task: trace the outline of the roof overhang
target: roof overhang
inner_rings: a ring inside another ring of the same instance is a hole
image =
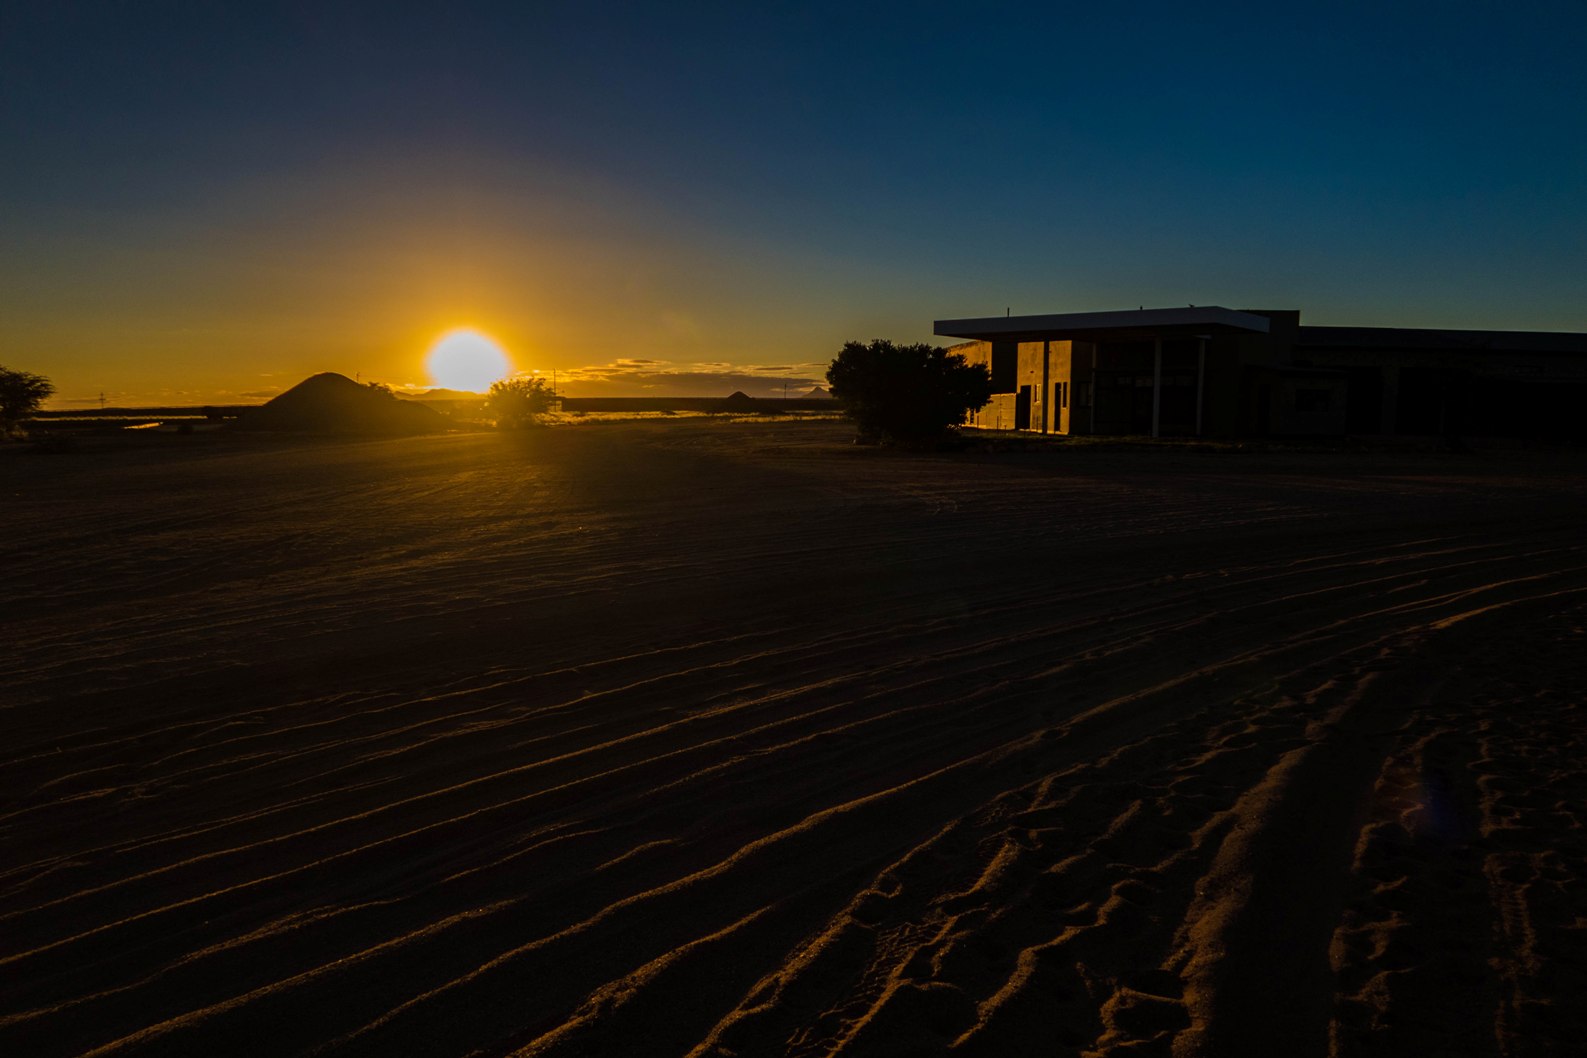
[[[1437,352],[1556,354],[1587,355],[1587,333],[1512,331],[1450,330],[1368,327],[1302,326],[1297,329],[1296,347],[1309,349],[1390,352],[1431,350]]]
[[[1263,316],[1215,306],[1194,307],[942,320],[934,321],[934,334],[941,336],[993,341],[1079,340],[1088,341],[1120,341],[1166,337],[1190,337],[1224,332],[1268,333],[1270,320]]]

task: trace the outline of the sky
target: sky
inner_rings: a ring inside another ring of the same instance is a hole
[[[934,319],[1194,304],[1300,309],[1309,324],[1587,331],[1587,3],[1563,2],[969,4],[737,3],[80,3],[5,0],[0,18],[0,365],[48,375],[59,389],[54,405],[257,402],[323,369],[402,387],[426,386],[425,351],[446,330],[470,326],[496,339],[518,371],[554,372],[567,395],[781,393],[783,384],[814,386],[846,340],[931,341]]]

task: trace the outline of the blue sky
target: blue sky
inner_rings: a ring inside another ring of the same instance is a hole
[[[930,339],[933,318],[1193,303],[1298,308],[1313,323],[1587,331],[1587,4],[1010,5],[660,4],[345,5],[9,4],[0,29],[0,362],[52,375],[67,398],[108,391],[151,399],[254,399],[320,368],[420,384],[423,349],[447,327],[470,324],[498,337],[522,369],[556,369],[597,389],[718,388],[737,378],[814,378],[848,338]]]

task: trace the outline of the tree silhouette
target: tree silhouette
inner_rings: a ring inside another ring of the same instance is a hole
[[[537,424],[541,416],[552,408],[553,395],[546,381],[540,378],[521,377],[494,382],[490,388],[485,402],[488,410],[501,428],[518,428]]]
[[[847,342],[826,373],[831,395],[842,403],[848,416],[855,421],[862,440],[913,443],[936,440],[964,421],[968,413],[985,405],[991,396],[991,378],[986,366],[968,364],[963,357],[926,344],[900,345],[879,338],[867,344]]]
[[[43,376],[24,371],[13,370],[0,366],[0,435],[9,435],[19,423],[33,415],[43,401],[55,392],[53,384]]]

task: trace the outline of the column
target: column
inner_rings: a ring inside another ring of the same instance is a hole
[[[1382,385],[1379,424],[1379,431],[1385,434],[1393,434],[1397,432],[1397,416],[1399,369],[1398,365],[1385,365],[1381,370]]]
[[[1096,432],[1096,411],[1099,400],[1098,367],[1098,353],[1100,342],[1092,341],[1090,395],[1090,434],[1094,436]]]
[[[1162,362],[1162,339],[1158,336],[1154,341],[1154,367],[1152,401],[1151,436],[1156,439],[1159,435]]]
[[[1197,438],[1203,435],[1203,413],[1205,362],[1205,349],[1206,339],[1198,336],[1198,356],[1195,431]]]
[[[1052,403],[1050,388],[1050,339],[1043,339],[1043,353],[1040,396],[1042,413],[1041,418],[1040,431],[1045,434],[1050,432],[1049,425],[1053,413],[1048,406]]]

